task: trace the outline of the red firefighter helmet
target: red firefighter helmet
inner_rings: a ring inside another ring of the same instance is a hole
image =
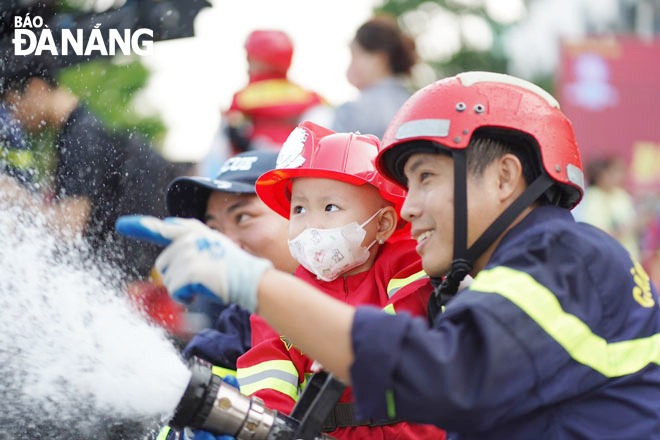
[[[274,71],[281,73],[286,73],[291,63],[293,52],[293,45],[291,40],[284,32],[275,30],[256,30],[251,33],[246,40],[245,47],[248,59],[252,59],[260,61],[273,68]]]
[[[261,200],[272,209],[285,218],[289,218],[290,208],[291,180],[296,177],[311,177],[333,179],[356,185],[370,184],[376,187],[383,198],[393,203],[398,213],[405,198],[405,190],[384,178],[376,169],[375,163],[380,147],[379,139],[375,136],[352,133],[338,133],[304,120],[294,129],[280,151],[277,161],[277,168],[262,175],[256,182],[256,191]]]
[[[383,139],[383,147],[377,161],[377,166],[381,173],[400,184],[404,184],[403,168],[408,157],[415,152],[415,140],[428,140],[454,150],[465,149],[475,131],[493,130],[501,138],[528,138],[536,148],[541,168],[558,186],[560,194],[559,205],[570,209],[578,203],[583,193],[583,173],[580,155],[571,123],[560,110],[558,102],[548,93],[532,83],[508,75],[486,72],[466,72],[431,84],[415,93],[401,108],[390,123]]]

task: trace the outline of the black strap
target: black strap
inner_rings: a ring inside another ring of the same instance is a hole
[[[471,261],[476,260],[500,235],[518,216],[522,211],[528,207],[535,201],[548,189],[553,185],[553,181],[545,174],[541,174],[524,191],[484,232],[470,248],[467,252],[467,258]]]
[[[358,421],[355,417],[354,403],[337,403],[325,421],[322,431],[325,432],[331,432],[339,428],[364,426],[371,427],[375,427],[389,425],[398,423],[402,420],[395,419],[377,420]]]
[[[441,311],[443,306],[455,295],[462,280],[472,269],[472,261],[468,260],[467,241],[467,184],[466,149],[452,151],[454,166],[454,232],[453,257],[450,270],[435,289],[429,299],[427,310],[428,321],[431,326],[435,318]]]

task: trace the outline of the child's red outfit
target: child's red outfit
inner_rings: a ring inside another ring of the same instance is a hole
[[[419,256],[415,251],[416,242],[410,239],[383,244],[370,270],[346,277],[340,277],[330,282],[322,281],[302,266],[296,271],[295,275],[333,297],[351,305],[368,304],[384,308],[389,313],[406,312],[416,316],[426,316],[426,307],[431,289],[428,279],[422,269]],[[253,314],[251,318],[252,332],[252,348],[237,360],[239,382],[243,393],[260,397],[268,407],[286,413],[290,413],[309,377],[323,367],[303,354],[284,337],[276,334],[263,319]],[[330,435],[339,439],[445,439],[445,433],[436,427],[402,422],[390,424],[386,421],[372,421],[372,425],[356,426],[349,417],[340,414],[351,413],[350,404],[353,400],[351,389],[347,388],[334,412],[336,429],[329,431]]]

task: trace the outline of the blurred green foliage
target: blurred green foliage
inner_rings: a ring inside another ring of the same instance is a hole
[[[504,47],[504,33],[515,23],[503,24],[493,19],[488,13],[483,2],[475,1],[439,0],[387,0],[379,7],[374,12],[388,14],[399,18],[406,13],[413,11],[429,11],[437,7],[454,15],[457,21],[463,16],[471,15],[483,18],[489,26],[493,36],[493,43],[491,48],[481,51],[470,48],[461,36],[461,46],[459,50],[446,60],[422,60],[432,67],[436,74],[437,78],[452,76],[458,73],[466,71],[482,70],[503,73],[508,73],[508,55]],[[553,79],[549,76],[541,78],[528,78],[552,93],[553,85]],[[405,29],[409,32],[415,34],[416,29]]]
[[[60,72],[59,77],[60,84],[68,88],[95,111],[110,127],[134,131],[155,142],[161,141],[166,131],[165,126],[160,118],[140,116],[132,109],[132,99],[146,84],[149,74],[148,70],[138,61],[134,61],[124,64],[116,64],[107,59],[103,59],[75,65]]]
[[[150,73],[142,64],[138,58],[125,62],[118,63],[109,57],[100,59],[76,65],[60,71],[58,79],[63,86],[67,87],[91,108],[111,127],[137,132],[157,145],[161,144],[166,132],[166,127],[160,118],[156,116],[146,117],[135,112],[132,107],[132,99],[146,84]],[[55,0],[56,9],[61,12],[76,12],[83,13],[98,10],[99,4],[98,0]],[[106,4],[106,8],[112,6]]]

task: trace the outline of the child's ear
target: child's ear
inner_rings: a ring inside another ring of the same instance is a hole
[[[378,221],[377,225],[378,227],[375,239],[378,241],[385,241],[390,238],[395,231],[398,223],[398,216],[393,206],[385,206],[381,211],[378,217],[377,216]]]

